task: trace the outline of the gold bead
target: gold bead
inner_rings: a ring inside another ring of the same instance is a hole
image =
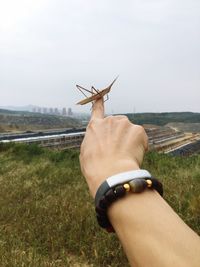
[[[146,179],[147,185],[147,187],[151,187],[152,185],[152,181],[148,179],[147,181]]]
[[[129,192],[130,190],[130,185],[126,183],[126,184],[123,185],[124,189],[125,187],[126,192]]]

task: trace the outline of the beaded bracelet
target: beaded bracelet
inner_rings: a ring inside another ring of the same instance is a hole
[[[162,197],[163,195],[163,188],[162,183],[160,183],[156,178],[150,177],[152,178],[137,178],[123,184],[120,184],[115,186],[111,188],[106,192],[104,194],[99,200],[98,203],[95,203],[95,207],[96,215],[98,223],[101,227],[106,229],[109,232],[115,232],[108,218],[107,214],[107,210],[110,205],[115,201],[123,197],[126,193],[130,192],[135,193],[139,193],[143,192],[146,188],[153,189],[155,189]]]

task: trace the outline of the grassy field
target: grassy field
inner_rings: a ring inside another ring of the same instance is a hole
[[[87,186],[80,172],[78,157],[78,151],[65,151],[61,152],[45,150],[33,145],[0,145],[0,266],[7,267],[43,267],[92,266],[99,267],[110,266],[114,267],[123,266],[129,266],[117,238],[112,234],[108,234],[99,228],[96,222],[94,214],[93,201],[88,193]],[[165,198],[178,213],[194,230],[200,234],[200,155],[187,158],[172,158],[168,156],[151,152],[146,156],[143,167],[149,170],[163,182],[165,190]]]

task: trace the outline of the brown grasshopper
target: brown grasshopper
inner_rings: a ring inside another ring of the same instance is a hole
[[[116,77],[112,83],[107,87],[103,89],[99,90],[95,89],[93,85],[91,88],[91,91],[81,86],[77,85],[76,86],[77,88],[86,98],[78,102],[77,104],[82,105],[84,105],[94,101],[98,99],[103,97],[105,94],[107,97],[108,98],[104,101],[107,101],[109,99],[108,94],[110,91],[112,86],[117,79],[119,77]],[[88,97],[84,92],[84,91],[89,93],[92,95]]]

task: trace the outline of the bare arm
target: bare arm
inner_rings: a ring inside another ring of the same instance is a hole
[[[145,193],[132,195],[117,202],[112,205],[109,211],[110,219],[123,245],[131,266],[144,267],[150,266],[157,267],[169,267],[173,266],[180,267],[200,267],[200,239],[180,218],[162,198],[156,192],[146,191]]]
[[[109,218],[123,246],[131,266],[142,267],[169,267],[173,266],[180,267],[200,267],[200,239],[178,216],[164,200],[154,191],[147,190],[140,194],[130,194],[122,199],[112,204],[108,211]],[[139,169],[142,163],[144,154],[148,144],[147,137],[142,127],[133,124],[124,116],[111,116],[104,119],[104,109],[102,99],[95,103],[91,119],[81,148],[80,161],[82,171],[87,181],[91,194],[94,196],[100,184],[109,176],[122,172],[137,169]]]

